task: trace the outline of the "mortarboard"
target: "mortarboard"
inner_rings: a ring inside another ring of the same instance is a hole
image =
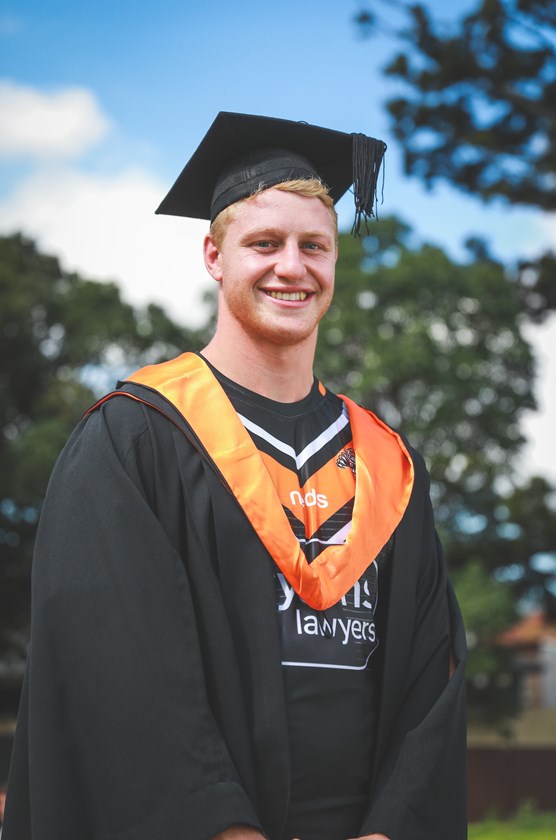
[[[328,188],[333,201],[337,202],[352,185],[356,211],[353,232],[358,233],[361,220],[373,215],[378,175],[386,146],[385,142],[359,134],[350,134],[304,123],[268,117],[220,111],[195,152],[157,209],[156,213],[214,220],[225,207],[252,194],[261,187],[268,188],[288,180],[300,178],[319,178]]]

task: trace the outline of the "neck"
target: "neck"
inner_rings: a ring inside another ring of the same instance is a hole
[[[254,346],[249,342],[238,341],[232,349],[220,339],[217,331],[214,337],[202,351],[202,355],[224,375],[236,383],[265,397],[280,402],[289,403],[301,400],[309,393],[313,383],[313,362],[317,333],[308,340],[292,346],[283,346],[270,343],[258,343]]]

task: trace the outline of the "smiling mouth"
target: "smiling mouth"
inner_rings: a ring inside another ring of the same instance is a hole
[[[267,295],[275,299],[289,301],[303,301],[307,299],[308,293],[304,291],[291,292],[271,291],[264,291]]]

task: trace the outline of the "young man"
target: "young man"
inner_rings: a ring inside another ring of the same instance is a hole
[[[206,267],[220,287],[215,337],[202,352],[141,370],[90,411],[71,438],[54,471],[40,525],[34,571],[32,641],[11,772],[5,840],[210,840],[349,840],[463,840],[465,836],[464,634],[435,533],[422,460],[396,432],[346,398],[337,397],[314,379],[312,370],[318,326],[332,299],[338,244],[334,203],[354,181],[358,217],[371,211],[384,144],[299,123],[222,113],[158,210],[212,219],[204,245]]]

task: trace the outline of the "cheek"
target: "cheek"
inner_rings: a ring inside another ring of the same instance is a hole
[[[334,291],[335,281],[335,272],[333,265],[330,270],[326,274],[324,284],[327,292],[332,295]]]
[[[263,261],[259,259],[257,255],[248,255],[243,254],[230,257],[223,258],[221,264],[223,278],[231,284],[236,285],[242,283],[246,286],[250,281],[254,280],[264,272],[265,268]]]

